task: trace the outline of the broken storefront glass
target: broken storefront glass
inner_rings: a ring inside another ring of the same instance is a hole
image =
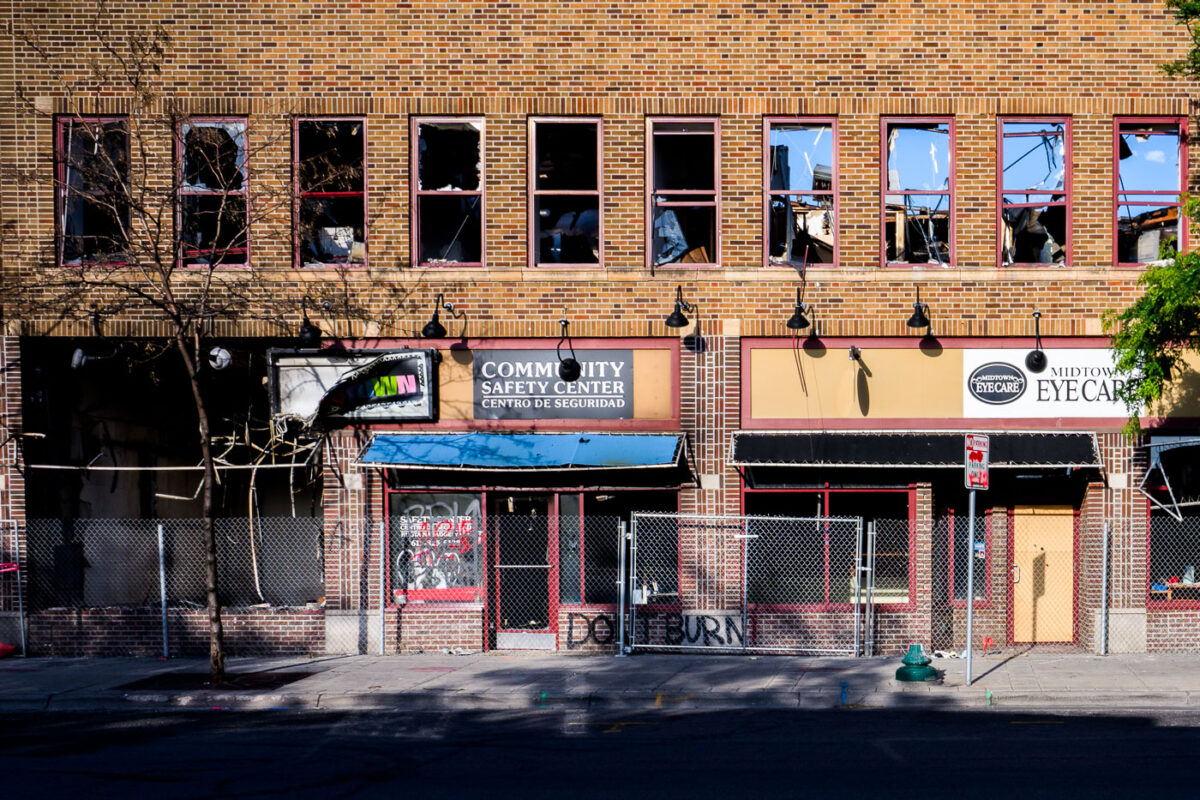
[[[1118,148],[1117,247],[1119,263],[1147,263],[1176,253],[1181,233],[1181,222],[1179,194],[1182,190],[1180,164],[1181,137],[1179,124],[1174,123],[1123,123],[1119,131]]]

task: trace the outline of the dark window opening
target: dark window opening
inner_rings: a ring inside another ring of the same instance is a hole
[[[129,135],[126,121],[71,118],[58,119],[57,157],[59,214],[59,262],[65,264],[122,261],[126,256],[130,218],[128,175]]]
[[[657,121],[651,123],[651,165],[652,183],[649,199],[651,208],[650,259],[653,266],[681,263],[711,265],[717,262],[719,227],[718,213],[719,157],[716,121],[711,120]]]
[[[948,121],[917,122],[887,122],[885,139],[886,187],[883,198],[885,253],[886,261],[894,263],[934,263],[948,267],[952,259],[953,154],[952,149],[952,123]]]
[[[366,263],[366,219],[364,162],[365,132],[362,120],[300,120],[296,127],[299,261],[306,265],[361,263]]]
[[[414,249],[418,264],[483,264],[483,122],[470,120],[425,120],[416,122],[416,160],[414,182],[417,242]]]
[[[1178,509],[1183,519],[1178,520],[1160,509],[1153,509],[1150,516],[1149,549],[1149,600],[1154,601],[1200,601],[1200,508],[1193,506],[1183,506]]]
[[[601,199],[599,169],[599,123],[594,121],[535,121],[533,125],[534,148],[533,211],[534,257],[537,264],[597,264],[601,257]]]
[[[635,512],[657,512],[674,513],[677,509],[677,496],[669,492],[637,492],[616,491],[608,493],[587,493],[582,496],[582,525],[580,525],[580,495],[560,494],[559,569],[560,601],[564,603],[616,604],[619,600],[617,583],[620,573],[620,527],[623,522],[628,530]],[[673,554],[677,549],[673,542],[669,550]],[[672,588],[676,580],[673,576],[670,580]],[[662,525],[649,526],[661,530]],[[655,553],[668,552],[656,548]]]
[[[191,120],[180,129],[182,183],[180,189],[180,243],[184,264],[246,264],[248,257],[248,210],[246,196],[246,127],[243,121]]]

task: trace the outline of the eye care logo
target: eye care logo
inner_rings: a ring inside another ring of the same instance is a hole
[[[976,368],[970,375],[968,381],[968,389],[973,397],[984,403],[992,405],[1001,405],[1011,403],[1023,395],[1027,387],[1027,380],[1023,372],[1011,364],[1000,362],[992,362]]]

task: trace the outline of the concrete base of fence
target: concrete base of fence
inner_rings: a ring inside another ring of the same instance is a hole
[[[1147,653],[1147,615],[1145,609],[1110,609],[1109,614],[1109,633],[1108,642],[1109,652],[1114,654],[1129,653]],[[1094,630],[1100,630],[1102,622],[1102,612],[1096,609],[1095,616]],[[1099,637],[1096,637],[1098,649]]]
[[[379,652],[379,626],[378,611],[325,609],[325,653],[343,655],[374,654]]]

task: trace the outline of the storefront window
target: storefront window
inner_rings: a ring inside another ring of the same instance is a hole
[[[859,594],[855,557],[866,565],[870,529],[875,531],[875,581],[871,591],[873,604],[907,604],[910,600],[911,490],[827,490],[747,491],[745,498],[746,515],[813,518],[811,526],[774,524],[770,522],[754,523],[746,552],[750,603],[821,605],[850,603]],[[858,524],[828,521],[824,518],[861,520],[863,536],[860,543]]]
[[[620,527],[622,523],[629,527],[634,512],[645,511],[674,512],[678,508],[675,492],[611,492],[605,493],[561,494],[559,500],[559,563],[560,603],[616,604],[619,600],[617,583],[619,577]],[[672,546],[669,551],[676,552],[678,547]]]
[[[482,499],[479,493],[419,493],[397,492],[389,495],[389,586],[391,601],[481,601],[483,597],[483,574]]]
[[[1150,516],[1149,569],[1149,601],[1154,602],[1166,602],[1200,606],[1200,544],[1200,507],[1186,506],[1178,509],[1182,516],[1179,520],[1155,507]]]

